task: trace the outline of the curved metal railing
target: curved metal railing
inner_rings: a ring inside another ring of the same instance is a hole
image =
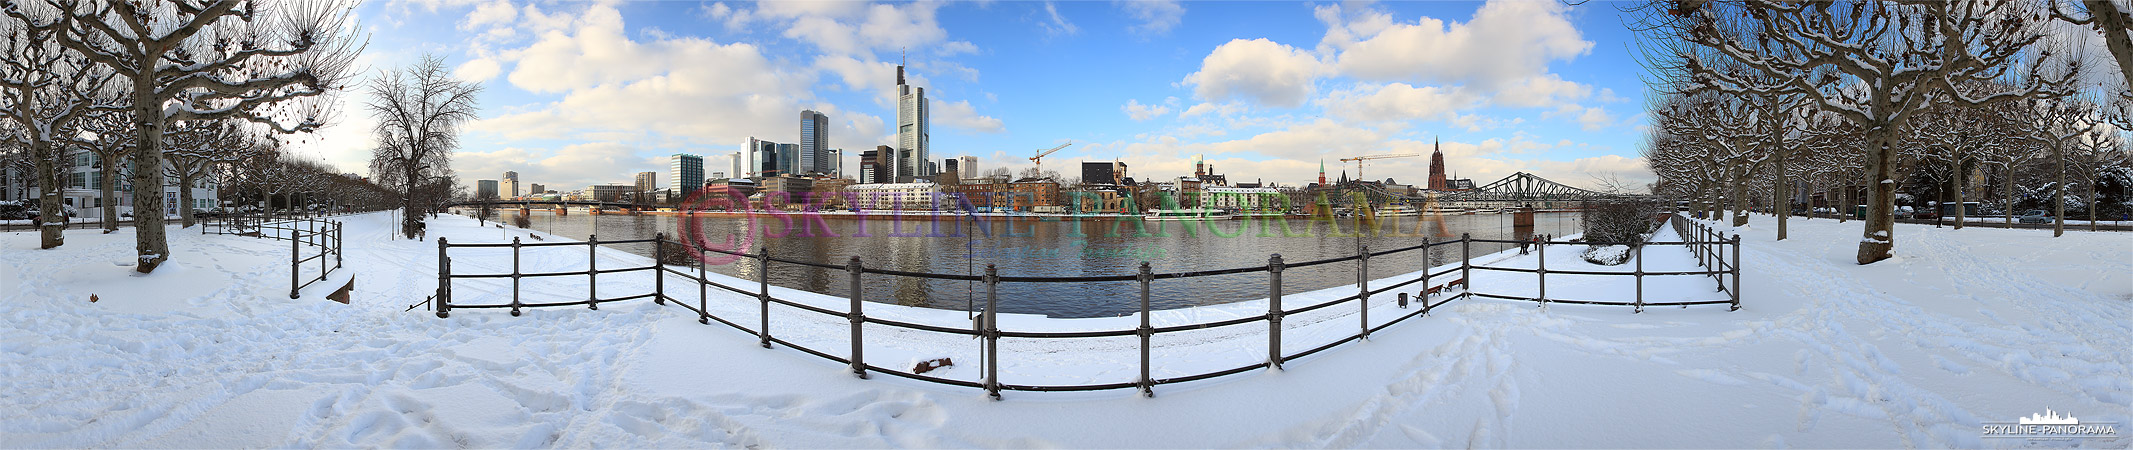
[[[1284,363],[1360,339],[1455,300],[1472,296],[1551,303],[1635,306],[1640,313],[1645,306],[1679,306],[1730,303],[1738,309],[1738,264],[1706,265],[1703,271],[1642,271],[1642,245],[1681,245],[1700,255],[1717,253],[1718,246],[1733,244],[1737,262],[1738,241],[1697,240],[1624,243],[1576,242],[1580,244],[1612,245],[1625,244],[1638,248],[1637,269],[1632,272],[1569,271],[1513,268],[1473,264],[1472,243],[1545,244],[1561,242],[1471,239],[1435,241],[1425,238],[1420,245],[1373,252],[1364,247],[1356,255],[1287,264],[1279,254],[1270,255],[1267,265],[1216,270],[1156,273],[1144,262],[1135,274],[1067,277],[1003,276],[989,263],[981,276],[869,269],[857,255],[840,265],[770,256],[767,248],[755,253],[718,249],[671,240],[663,232],[652,239],[601,241],[595,236],[583,242],[529,242],[453,244],[438,238],[439,282],[435,299],[437,318],[449,317],[451,309],[504,308],[517,317],[526,308],[584,305],[595,310],[602,304],[650,297],[657,305],[671,303],[698,314],[700,323],[717,322],[753,336],[765,349],[780,345],[846,365],[858,377],[878,373],[942,384],[984,389],[996,400],[1002,391],[1080,391],[1134,388],[1152,397],[1153,386],[1202,380],[1266,368],[1280,369]],[[1137,281],[1141,325],[1130,329],[1052,332],[1002,330],[997,321],[999,283],[1073,283]],[[998,374],[1001,338],[1067,339],[1138,337],[1140,374],[1136,381],[1077,385],[1031,385],[1003,383]],[[1269,276],[1266,314],[1159,327],[1151,325],[1149,286],[1159,280],[1183,279],[1262,272]],[[982,282],[984,308],[969,328],[903,321],[865,315],[863,280],[868,275]],[[864,324],[919,331],[982,338],[983,381],[958,380],[893,369],[865,362]],[[1258,363],[1204,373],[1166,377],[1151,376],[1151,337],[1161,334],[1266,323],[1267,357]],[[841,311],[770,295],[772,263],[846,271],[850,285],[848,309]],[[1356,293],[1300,307],[1285,307],[1281,273],[1287,269],[1353,261],[1356,265]],[[848,321],[850,350],[842,356],[779,338],[769,329],[773,304]],[[1283,351],[1283,318],[1353,303],[1358,332],[1299,352]],[[1456,245],[1460,248],[1461,263],[1432,273],[1427,266],[1421,276],[1372,289],[1367,273],[1371,257]],[[1645,303],[1642,286],[1644,276],[1732,276],[1736,283],[1730,300]],[[1548,274],[1634,276],[1638,282],[1637,297],[1631,301],[1549,299],[1544,288]],[[755,260],[754,286],[737,286],[713,280],[699,263],[694,269],[666,263],[674,249],[726,254]],[[584,271],[524,272],[520,252],[526,248],[586,246],[589,264]],[[521,301],[522,279],[587,276],[589,288],[583,300],[530,303]],[[1472,290],[1468,281],[1474,270],[1534,273],[1542,293],[1534,297],[1489,294]],[[511,273],[453,273],[451,250],[455,248],[511,248]],[[452,302],[452,279],[510,279],[510,303],[469,304]],[[710,287],[756,299],[759,323],[752,328],[710,312]],[[604,298],[599,296],[599,275],[650,270],[655,272],[653,292]],[[600,245],[643,244],[655,244],[652,265],[601,269],[597,256]],[[1419,308],[1382,323],[1373,324],[1369,318],[1371,298],[1395,292],[1400,309],[1408,309],[1410,294],[1394,291],[1419,284]],[[695,283],[699,296],[695,306],[668,293],[667,279],[671,276]]]

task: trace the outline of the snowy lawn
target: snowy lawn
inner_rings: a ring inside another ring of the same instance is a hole
[[[132,233],[73,232],[60,250],[37,250],[33,232],[0,233],[0,442],[9,447],[885,447],[889,446],[1080,447],[1765,447],[2019,447],[2021,441],[1979,439],[1979,425],[2054,409],[2094,422],[2133,423],[2133,234],[2080,232],[2053,239],[2049,230],[1953,229],[1898,225],[1896,260],[1854,266],[1859,223],[1793,220],[1788,241],[1774,242],[1769,216],[1757,216],[1745,234],[1743,310],[1714,306],[1648,309],[1462,300],[1350,344],[1270,370],[1159,388],[1151,400],[1128,390],[1086,393],[1005,393],[1006,401],[988,401],[981,390],[928,384],[881,375],[859,381],[835,363],[787,349],[761,350],[752,336],[643,300],[585,308],[539,309],[515,318],[500,310],[456,310],[448,320],[404,309],[435,290],[435,242],[391,241],[387,214],[347,217],[347,273],[357,279],[353,306],[324,301],[325,283],[288,300],[287,242],[172,231],[173,261],[147,277],[113,264],[131,258]],[[1020,385],[1129,381],[1138,375],[1135,339],[1002,340],[1002,381]],[[1156,337],[1156,377],[1248,365],[1265,357],[1264,323]],[[934,375],[976,380],[976,339],[868,327],[868,361],[891,367],[947,355],[959,364]],[[1292,353],[1350,334],[1360,325],[1350,305],[1293,316],[1286,323],[1284,349]],[[780,307],[773,312],[773,335],[841,355],[848,324]],[[1629,299],[1630,278],[1550,275],[1550,298]],[[1002,315],[1002,328],[1027,332],[1130,328],[1138,318],[1059,319]],[[1647,301],[1724,298],[1707,277],[1647,278]],[[1155,313],[1156,326],[1264,314],[1264,300]],[[528,231],[475,227],[472,219],[446,216],[429,229],[456,242],[505,242]],[[967,327],[963,313],[868,304],[870,317]],[[1530,296],[1532,274],[1474,271],[1475,291]],[[582,246],[527,252],[527,270],[577,270],[585,265]],[[711,289],[712,311],[752,327],[756,302]],[[1695,262],[1681,248],[1647,247],[1646,270],[1688,270]],[[649,273],[602,276],[602,298],[649,291]],[[527,292],[559,299],[583,296],[583,281],[528,281]],[[1578,259],[1580,246],[1549,248],[1550,270],[1601,270]],[[456,302],[498,302],[500,285],[461,281]],[[455,252],[455,269],[464,272],[508,271],[508,264]],[[1285,295],[1289,309],[1347,295],[1353,287]],[[841,310],[845,300],[777,289],[780,297]],[[1381,295],[1371,300],[1373,325],[1405,314]],[[602,267],[644,264],[644,257],[602,251]],[[1533,267],[1535,258],[1511,254],[1482,258],[1507,267]],[[2122,437],[2083,445],[2123,448],[2133,441]]]

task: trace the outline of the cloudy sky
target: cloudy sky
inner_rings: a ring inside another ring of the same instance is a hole
[[[428,53],[444,58],[459,77],[483,85],[481,118],[469,127],[453,164],[463,180],[494,179],[507,169],[557,190],[628,181],[635,171],[665,171],[667,154],[707,154],[707,171],[721,171],[750,137],[797,143],[802,108],[829,114],[831,147],[859,150],[893,142],[895,65],[906,60],[914,84],[926,87],[932,103],[934,157],[977,156],[980,168],[1028,167],[1030,154],[1071,140],[1076,144],[1045,159],[1049,168],[1065,169],[1078,160],[1124,160],[1137,178],[1189,175],[1193,158],[1202,157],[1232,181],[1313,182],[1322,159],[1330,177],[1358,169],[1337,159],[1362,154],[1427,153],[1439,138],[1452,171],[1483,183],[1523,170],[1572,185],[1590,185],[1595,174],[1640,181],[1650,178],[1636,152],[1645,115],[1632,35],[1607,2],[1570,7],[1556,1],[1420,2],[1317,2],[1009,1],[928,3],[790,2],[521,2],[498,0],[369,1],[356,11],[370,41],[362,61],[374,72],[404,67]],[[344,94],[340,123],[303,143],[299,152],[354,172],[364,172],[370,138],[361,93]],[[1362,169],[1368,178],[1418,183],[1426,179],[1427,157],[1376,161]],[[856,156],[843,165],[856,174]]]

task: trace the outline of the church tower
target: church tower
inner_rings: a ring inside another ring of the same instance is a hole
[[[1448,184],[1446,174],[1446,169],[1441,150],[1441,143],[1433,139],[1433,147],[1435,150],[1431,159],[1428,189],[1432,190],[1441,191],[1448,190]]]
[[[1327,184],[1326,174],[1322,158],[1320,164],[1320,169],[1318,173],[1318,177],[1317,184],[1323,186]]]

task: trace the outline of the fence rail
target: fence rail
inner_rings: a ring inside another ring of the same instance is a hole
[[[201,225],[202,234],[238,235],[290,241],[290,299],[298,298],[302,288],[323,280],[343,265],[343,227],[341,222],[312,216],[231,215],[207,220]],[[305,277],[305,269],[313,261],[317,262],[317,275]],[[308,253],[303,247],[308,245],[314,249]]]
[[[1021,277],[1000,275],[990,263],[979,276],[869,269],[857,255],[840,265],[773,257],[766,248],[751,254],[672,241],[663,232],[652,239],[601,241],[595,236],[583,242],[522,242],[516,237],[509,243],[454,244],[438,238],[439,280],[434,304],[436,317],[447,318],[453,309],[508,308],[514,317],[527,308],[583,305],[596,310],[599,304],[645,298],[663,306],[669,302],[698,314],[700,324],[719,323],[758,338],[761,347],[783,346],[849,366],[851,373],[864,379],[872,372],[936,383],[982,389],[997,400],[1001,391],[1072,391],[1134,389],[1152,397],[1154,386],[1208,379],[1264,368],[1280,369],[1285,363],[1351,342],[1368,339],[1370,335],[1459,299],[1478,297],[1557,303],[1633,306],[1680,306],[1729,303],[1738,309],[1737,265],[1705,265],[1706,271],[1643,272],[1641,250],[1645,245],[1684,246],[1700,256],[1726,244],[1733,245],[1737,262],[1738,237],[1729,242],[1693,239],[1671,242],[1602,243],[1575,242],[1600,245],[1629,244],[1639,249],[1636,272],[1554,271],[1558,274],[1631,276],[1637,279],[1638,291],[1634,301],[1552,300],[1544,293],[1548,270],[1508,268],[1474,264],[1472,243],[1522,243],[1518,241],[1471,239],[1433,241],[1425,237],[1420,245],[1373,252],[1361,247],[1356,255],[1290,264],[1278,254],[1271,254],[1266,265],[1207,271],[1155,273],[1145,261],[1134,274],[1074,277]],[[1138,284],[1140,325],[1129,329],[1059,332],[1002,330],[997,322],[1000,283],[1058,283],[1132,280]],[[1138,377],[1134,381],[1084,385],[1036,385],[1004,383],[998,374],[1001,338],[1063,339],[1137,337],[1140,356]],[[1268,276],[1267,313],[1225,320],[1156,327],[1151,323],[1149,286],[1156,281],[1263,272]],[[983,283],[982,310],[968,328],[901,321],[867,316],[863,281],[867,275],[977,281]],[[949,379],[883,367],[865,361],[864,324],[981,338],[982,381]],[[1151,338],[1161,334],[1262,323],[1268,324],[1266,359],[1234,368],[1182,376],[1156,377],[1151,374]],[[850,284],[847,309],[842,311],[772,296],[769,280],[776,264],[844,270]],[[1282,273],[1285,269],[1353,261],[1358,279],[1354,294],[1299,307],[1285,308]],[[780,339],[769,329],[773,304],[849,322],[849,351],[841,355]],[[1286,317],[1338,306],[1354,306],[1358,325],[1354,334],[1298,352],[1284,352],[1283,321]],[[1729,268],[1736,285],[1729,300],[1646,303],[1643,297],[1644,276],[1726,276],[1719,267]],[[1462,262],[1438,271],[1426,266],[1420,277],[1372,289],[1367,275],[1370,259],[1384,255],[1456,245]],[[752,287],[712,281],[703,265],[678,267],[665,263],[674,249],[726,254],[753,259],[757,264]],[[1543,288],[1539,296],[1525,297],[1475,292],[1469,282],[1473,269],[1533,273]],[[559,272],[524,272],[520,255],[526,248],[584,246],[589,263],[586,270]],[[583,300],[531,303],[521,299],[524,278],[587,276],[589,286]],[[451,250],[455,248],[510,248],[512,261],[510,273],[454,273]],[[453,303],[453,279],[510,279],[510,303]],[[753,328],[711,313],[709,292],[712,287],[756,299],[759,323]],[[655,247],[652,265],[601,269],[596,261],[600,245],[652,243]],[[605,298],[599,297],[598,275],[651,270],[655,272],[652,292]],[[1412,310],[1377,325],[1369,320],[1370,299],[1405,288],[1414,291],[1419,308],[1411,308],[1408,292],[1397,292],[1398,307]],[[696,283],[698,301],[691,306],[666,284],[670,276]]]

